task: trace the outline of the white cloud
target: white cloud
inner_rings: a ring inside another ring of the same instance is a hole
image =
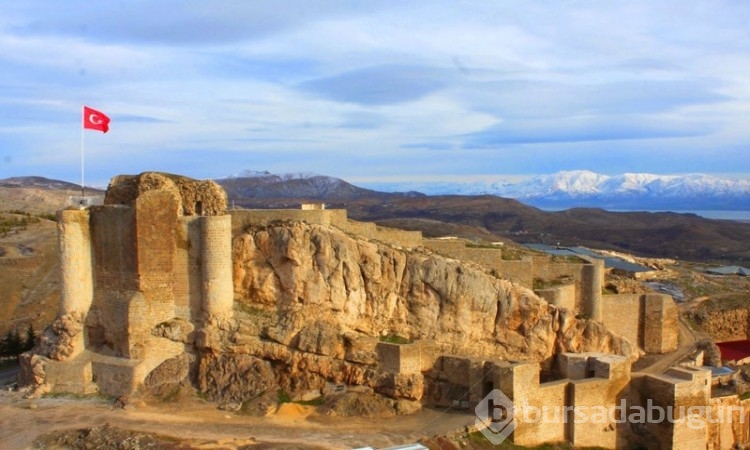
[[[60,172],[66,154],[76,154],[80,137],[79,105],[86,102],[112,115],[112,132],[91,138],[91,170],[104,180],[118,170],[178,170],[197,177],[237,172],[238,165],[252,163],[256,170],[315,171],[340,176],[406,173],[441,176],[496,173],[529,173],[584,168],[602,171],[691,172],[705,170],[750,172],[750,162],[725,160],[748,145],[750,134],[745,122],[750,106],[750,41],[746,25],[750,4],[726,0],[573,2],[406,1],[386,5],[346,1],[280,2],[188,1],[97,3],[40,0],[0,4],[0,113],[0,145],[13,163],[0,166],[0,177],[29,173],[70,178],[76,167]]]

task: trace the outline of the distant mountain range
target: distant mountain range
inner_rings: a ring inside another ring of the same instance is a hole
[[[301,203],[320,202],[333,209],[344,208],[352,219],[375,222],[383,226],[422,231],[425,236],[458,236],[479,241],[511,241],[521,243],[543,243],[566,246],[577,245],[636,253],[642,255],[706,261],[713,260],[740,262],[750,258],[750,224],[727,220],[711,220],[692,214],[633,212],[611,212],[598,208],[575,208],[552,212],[544,211],[518,200],[494,195],[460,195],[468,192],[462,184],[442,195],[427,195],[410,190],[417,185],[400,185],[405,192],[390,193],[358,187],[337,178],[311,174],[276,175],[266,172],[245,172],[227,178],[214,180],[224,187],[233,206],[248,208],[299,208]],[[641,176],[608,177],[588,172],[576,172],[577,177],[570,173],[519,183],[518,192],[525,186],[530,197],[534,191],[574,199],[620,190],[634,199],[672,192],[672,198],[688,198],[691,192],[706,198],[705,190],[693,187],[701,183],[683,178],[681,184],[671,177]],[[686,203],[674,201],[669,209],[685,208]],[[735,195],[736,187],[726,189],[729,195]],[[734,206],[747,208],[747,202]],[[642,202],[637,209],[648,209]]]
[[[15,177],[0,179],[0,187],[13,188],[33,188],[55,190],[80,190],[80,185],[64,181],[56,180],[38,176],[26,176],[22,177]]]
[[[431,195],[493,195],[516,199],[530,205],[543,208],[599,207],[607,209],[636,210],[750,210],[750,180],[720,178],[703,174],[675,175],[659,175],[640,173],[628,173],[610,176],[584,170],[577,170],[539,176],[517,183],[499,182],[407,182],[403,183],[381,182],[360,183],[365,187],[381,191],[416,191]]]
[[[229,198],[257,199],[304,198],[312,201],[343,202],[365,198],[416,197],[450,195],[476,196],[490,195],[518,200],[525,204],[544,209],[565,209],[577,207],[588,207],[612,210],[667,210],[676,211],[709,210],[750,211],[750,180],[723,178],[702,174],[676,175],[660,175],[641,173],[627,173],[619,175],[606,175],[584,170],[562,172],[534,177],[520,182],[375,182],[361,183],[357,186],[337,178],[309,173],[273,174],[269,172],[249,170],[217,180],[227,191]],[[0,187],[21,187],[45,189],[76,190],[79,186],[72,183],[35,176],[0,179]]]
[[[385,226],[422,231],[425,236],[459,236],[478,241],[558,244],[564,246],[578,245],[629,252],[647,256],[672,257],[695,261],[718,261],[741,265],[750,259],[750,224],[731,220],[711,220],[691,214],[633,212],[621,213],[589,208],[576,208],[563,211],[547,212],[515,200],[494,195],[427,195],[416,192],[387,193],[358,187],[337,178],[311,174],[274,175],[267,172],[247,172],[215,181],[225,188],[232,206],[250,208],[299,208],[300,203],[321,202],[332,208],[345,208],[352,219],[375,222]],[[79,189],[75,184],[35,177],[20,177],[0,180],[0,210],[19,209],[46,212],[63,207],[71,188]],[[615,177],[605,177],[583,172],[580,179],[562,178],[558,191],[577,191],[584,195],[605,190],[592,191],[591,186],[625,185]],[[657,180],[662,177],[630,176],[631,184],[640,188],[621,188],[625,191],[655,192],[659,186],[662,192],[670,192]],[[740,198],[742,183],[736,185],[728,184],[725,190]],[[691,192],[690,186],[701,184],[685,182],[675,192]],[[736,203],[736,208],[747,210],[749,202]],[[705,195],[699,188],[692,191]]]
[[[246,171],[226,178],[214,180],[226,189],[229,199],[243,199],[266,200],[285,198],[301,198],[313,201],[330,202],[343,202],[366,198],[383,198],[397,196],[426,196],[415,192],[399,193],[389,193],[376,191],[355,186],[343,180],[337,178],[309,173],[294,173],[277,175],[268,172]]]

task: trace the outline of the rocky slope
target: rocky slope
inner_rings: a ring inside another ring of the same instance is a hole
[[[716,342],[721,342],[748,339],[750,328],[750,311],[747,306],[748,298],[747,293],[736,293],[715,296],[711,299],[700,303],[687,313],[688,318]]]
[[[353,237],[335,228],[297,222],[250,228],[233,242],[236,302],[241,324],[235,338],[235,345],[205,354],[201,360],[199,378],[215,399],[222,401],[242,401],[247,399],[232,390],[259,394],[264,391],[258,380],[274,380],[291,392],[322,388],[326,380],[364,385],[395,398],[420,400],[423,390],[421,375],[396,378],[378,370],[376,346],[381,336],[395,336],[427,343],[434,355],[456,355],[515,360],[531,360],[549,363],[557,352],[597,351],[638,357],[638,350],[626,340],[613,334],[598,322],[576,318],[572,312],[550,305],[528,290],[491,274],[480,267],[442,257],[423,250],[410,251]],[[253,386],[241,387],[242,379],[255,379]]]

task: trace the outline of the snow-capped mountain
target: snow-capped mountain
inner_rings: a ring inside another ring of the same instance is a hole
[[[371,183],[361,184],[367,188],[388,191],[417,191],[432,195],[460,194],[465,195],[489,194],[516,199],[538,207],[566,208],[579,206],[615,209],[723,210],[750,210],[750,180],[721,178],[703,174],[675,175],[659,175],[643,173],[628,173],[617,175],[606,175],[584,170],[578,170],[538,176],[516,183],[505,182]]]
[[[320,175],[310,172],[276,174],[266,171],[258,171],[250,169],[228,176],[229,179],[246,178],[262,178],[268,180],[275,180],[282,181],[295,180],[308,179],[321,176]]]

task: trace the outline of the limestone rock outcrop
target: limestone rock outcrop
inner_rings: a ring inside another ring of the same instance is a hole
[[[750,312],[745,306],[733,307],[708,307],[704,304],[687,314],[708,334],[717,342],[740,340],[747,339],[750,334]]]
[[[287,362],[295,358],[290,349],[326,358],[363,362],[375,360],[373,338],[391,336],[434,342],[434,353],[514,360],[529,360],[547,363],[559,352],[600,352],[624,355],[636,360],[640,351],[627,340],[612,333],[601,323],[577,317],[567,309],[558,308],[540,299],[530,290],[493,275],[481,267],[449,259],[421,249],[407,251],[385,244],[356,238],[333,227],[295,222],[250,228],[233,241],[235,297],[244,307],[266,312],[260,334],[264,341],[254,344],[256,355],[270,350],[288,352]],[[265,346],[267,350],[259,351],[257,346]],[[333,364],[331,370],[341,370]]]

